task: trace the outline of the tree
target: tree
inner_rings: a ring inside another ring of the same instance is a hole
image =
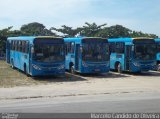
[[[8,36],[9,38],[9,34],[12,32],[10,31],[12,28],[12,26],[1,30],[0,31],[0,51],[1,49],[4,53],[6,48],[6,41]]]
[[[91,37],[95,37],[99,36],[99,32],[104,28],[106,28],[104,27],[108,24],[97,25],[96,23],[89,24],[91,23],[86,22],[85,24],[86,25],[82,27],[80,33],[80,35],[85,36]]]
[[[31,23],[24,25],[20,28],[20,30],[22,33],[22,35],[31,36],[38,36],[38,35],[42,36],[43,34],[43,36],[52,35],[56,36],[57,35],[50,30],[46,29],[44,25],[36,22],[32,22],[34,23]]]
[[[49,30],[54,30],[63,34],[62,37],[73,37],[79,33],[81,29],[82,28],[78,28],[74,29],[71,27],[64,25],[60,26],[63,27],[58,29],[54,27],[49,28],[51,29]]]
[[[140,31],[133,31],[121,25],[116,25],[108,27],[106,27],[107,24],[98,25],[95,23],[90,23],[86,22],[84,26],[75,28],[70,27],[65,25],[61,26],[63,28],[58,28],[52,27],[48,30],[43,24],[35,22],[21,26],[20,30],[11,30],[13,26],[0,30],[0,50],[1,50],[5,51],[6,41],[7,37],[14,36],[20,36],[27,35],[25,36],[42,35],[40,36],[45,35],[43,36],[50,35],[57,36],[56,34],[51,31],[53,30],[59,32],[63,34],[62,36],[65,37],[74,37],[78,34],[82,36],[93,37],[113,38],[122,37],[143,37],[158,38],[158,36],[154,34],[150,34],[144,33]]]
[[[138,31],[132,31],[130,34],[131,37],[147,37],[154,38],[158,38],[158,36],[154,34],[152,34],[142,33],[141,31],[137,32]]]
[[[54,27],[51,27],[51,30],[54,30],[63,34],[63,37],[75,37],[77,35],[84,36],[93,37],[97,37],[99,32],[99,30],[100,32],[105,25],[106,27],[106,24],[99,25],[99,26],[95,23],[89,24],[91,23],[86,22],[84,26],[82,27],[78,27],[74,29],[71,27],[64,25],[60,26],[63,27],[58,29]]]

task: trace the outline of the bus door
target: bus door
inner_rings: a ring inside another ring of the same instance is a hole
[[[79,70],[80,68],[80,44],[76,44],[75,58],[75,70]]]
[[[6,50],[6,55],[7,63],[10,63],[10,44],[8,40],[7,39]]]
[[[130,70],[130,66],[131,58],[131,52],[132,46],[130,45],[126,45],[125,48],[125,60],[126,58],[125,64],[126,70]]]

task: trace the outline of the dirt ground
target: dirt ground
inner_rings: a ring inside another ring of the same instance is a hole
[[[72,96],[81,95],[87,95],[108,94],[133,93],[154,92],[160,92],[160,72],[152,71],[148,72],[144,72],[140,74],[134,74],[126,72],[119,74],[115,72],[111,72],[103,74],[85,75],[72,75],[68,73],[67,72],[65,76],[55,77],[35,77],[37,78],[27,77],[24,73],[15,69],[14,71],[7,63],[6,65],[5,61],[0,61],[0,100],[7,99],[26,99],[31,98],[52,97]]]
[[[3,87],[1,88],[6,88],[20,86],[28,86],[33,85],[46,84],[50,83],[63,82],[63,81],[66,82],[72,80],[70,79],[77,81],[77,80],[81,80],[81,78],[79,77],[71,78],[74,76],[72,76],[68,74],[67,74],[64,76],[58,76],[42,77],[28,77],[21,71],[17,69],[12,69],[11,66],[4,61],[2,60],[0,60],[0,88]]]

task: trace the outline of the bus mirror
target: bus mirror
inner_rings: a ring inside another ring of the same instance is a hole
[[[34,47],[32,45],[31,50],[32,55],[34,52]]]

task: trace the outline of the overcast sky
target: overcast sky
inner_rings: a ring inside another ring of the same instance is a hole
[[[129,28],[133,30],[146,32],[147,33],[154,33],[160,36],[160,0],[0,0],[0,29],[10,26],[14,26],[14,29],[20,29],[21,25],[26,24],[32,22],[38,22],[44,24],[48,28],[53,27],[59,27],[64,24],[70,26],[74,27],[84,25],[85,22],[90,22],[90,23],[94,22],[99,25],[105,23],[109,26],[119,24]]]

